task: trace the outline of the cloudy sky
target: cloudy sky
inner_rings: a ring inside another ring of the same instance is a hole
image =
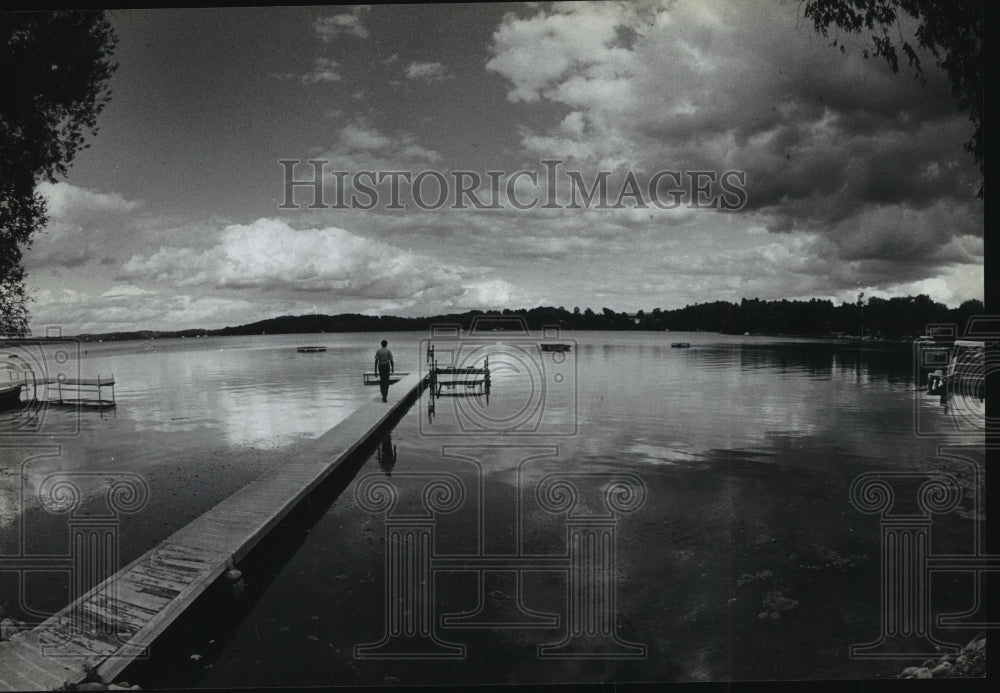
[[[27,256],[35,332],[57,324],[67,333],[225,326],[286,314],[355,312],[406,315],[543,305],[631,311],[747,297],[853,300],[859,291],[882,296],[924,293],[951,306],[983,295],[983,206],[975,199],[979,172],[961,145],[972,133],[942,74],[928,62],[927,84],[862,58],[859,41],[842,54],[802,19],[795,0],[666,1],[653,3],[488,4],[114,11],[109,15],[119,38],[112,99],[99,121],[100,131],[63,180],[39,185],[49,204],[50,222]],[[313,178],[308,160],[323,160],[322,201],[308,185],[287,190],[284,159],[303,162],[290,170],[296,181]],[[581,200],[604,175],[609,200]]]

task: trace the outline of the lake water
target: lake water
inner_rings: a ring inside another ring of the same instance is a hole
[[[407,683],[557,683],[886,677],[915,662],[850,656],[850,646],[878,639],[881,629],[881,517],[852,506],[851,485],[862,473],[891,479],[899,504],[911,503],[927,476],[947,472],[961,487],[956,507],[932,517],[931,553],[976,553],[981,525],[982,404],[971,400],[944,406],[915,387],[913,353],[906,347],[714,334],[585,332],[560,335],[570,352],[540,352],[531,338],[433,338],[438,362],[479,366],[488,356],[493,379],[488,397],[462,385],[434,400],[426,393],[314,501],[306,514],[279,530],[244,566],[247,588],[239,599],[201,605],[121,677],[144,686],[221,687]],[[82,344],[59,361],[53,353],[23,353],[38,366],[86,376],[115,375],[117,407],[111,411],[48,409],[31,418],[6,416],[0,456],[4,555],[67,552],[66,517],[38,507],[35,489],[53,471],[72,476],[89,500],[80,512],[99,512],[101,485],[111,473],[135,472],[149,489],[146,505],[120,521],[120,561],[129,561],[377,396],[363,381],[380,334],[239,337]],[[8,610],[29,616],[59,609],[68,597],[65,575],[32,572],[22,587],[10,571],[0,575]],[[972,574],[940,572],[931,580],[934,613],[961,612],[972,605]],[[387,334],[399,370],[420,371],[427,333]],[[414,582],[400,536],[418,525],[430,573]],[[975,632],[934,628],[934,639],[965,644]],[[382,640],[393,628],[427,630],[426,637]],[[389,487],[399,500],[390,508],[377,504]],[[325,353],[297,354],[303,344],[325,345]]]

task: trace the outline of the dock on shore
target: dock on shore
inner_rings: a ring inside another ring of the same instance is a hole
[[[0,690],[52,690],[90,681],[111,682],[224,573],[242,559],[307,496],[421,392],[428,378],[414,373],[390,387],[388,404],[374,398],[313,442],[308,447],[238,491],[93,588],[71,604],[31,630],[22,631],[0,645]]]

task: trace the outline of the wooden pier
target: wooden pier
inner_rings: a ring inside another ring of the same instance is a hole
[[[73,603],[31,630],[22,631],[0,645],[0,690],[52,690],[90,681],[110,682],[212,584],[238,562],[292,510],[398,412],[419,395],[428,378],[413,373],[391,387],[387,404],[375,398],[302,450],[229,497],[96,586]]]

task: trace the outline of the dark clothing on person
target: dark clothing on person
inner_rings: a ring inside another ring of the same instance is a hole
[[[391,368],[389,364],[380,364],[378,367],[378,371],[380,378],[380,387],[383,401],[387,401],[387,396],[390,385],[390,380]]]
[[[376,352],[375,359],[376,372],[380,375],[380,386],[383,402],[387,401],[387,396],[390,384],[390,375],[394,370],[394,364],[392,352],[385,345]]]

